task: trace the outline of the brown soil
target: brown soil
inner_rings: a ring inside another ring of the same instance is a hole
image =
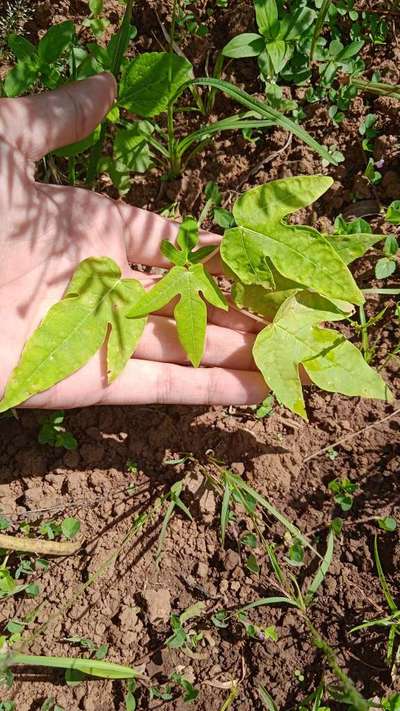
[[[308,390],[308,425],[277,406],[271,416],[259,421],[251,408],[128,407],[87,409],[68,412],[65,425],[78,438],[78,451],[66,452],[37,444],[40,413],[20,412],[18,417],[0,421],[0,510],[16,522],[28,518],[33,522],[72,514],[81,520],[83,545],[79,555],[52,562],[48,571],[34,574],[42,592],[34,601],[21,596],[2,601],[1,622],[21,618],[40,604],[36,621],[27,627],[34,636],[39,624],[49,622],[25,649],[31,653],[70,656],[86,653],[64,639],[73,635],[109,645],[108,659],[128,665],[142,665],[153,686],[166,682],[170,673],[180,670],[201,692],[193,706],[200,711],[220,711],[235,679],[239,684],[239,695],[230,708],[245,711],[264,709],[255,689],[262,683],[281,709],[292,709],[324,679],[333,681],[326,661],[312,643],[304,623],[294,610],[263,607],[249,615],[260,626],[276,625],[278,641],[249,639],[239,624],[218,630],[206,615],[195,626],[206,633],[193,658],[164,644],[171,631],[168,616],[202,600],[208,613],[222,608],[235,609],[260,597],[276,594],[265,557],[258,576],[247,571],[237,537],[249,527],[249,519],[239,513],[229,530],[224,550],[219,539],[220,500],[208,486],[205,473],[213,471],[210,454],[238,473],[323,548],[331,517],[343,515],[345,523],[330,570],[311,611],[312,622],[335,650],[339,662],[367,698],[381,697],[400,688],[385,664],[386,633],[378,628],[352,635],[350,629],[365,619],[388,613],[373,562],[374,516],[400,516],[399,481],[400,416],[384,419],[396,406]],[[355,99],[344,123],[336,129],[329,120],[326,107],[306,105],[306,128],[319,140],[339,147],[346,161],[328,172],[335,178],[334,187],[315,209],[302,212],[301,218],[327,230],[336,215],[353,205],[353,198],[387,203],[400,197],[398,133],[399,101],[365,95]],[[325,172],[318,158],[294,139],[290,147],[250,177],[253,166],[283,146],[287,137],[282,130],[273,130],[257,146],[232,133],[219,138],[192,163],[180,179],[167,184],[162,192],[156,172],[137,178],[127,200],[150,209],[160,209],[176,201],[181,214],[200,212],[207,180],[217,179],[228,208],[238,192],[252,185],[291,174]],[[1,691],[0,700],[15,699],[17,711],[36,711],[50,695],[66,711],[123,711],[123,683],[97,679],[66,687],[63,673],[32,669],[17,674],[11,691]],[[184,499],[194,517],[192,522],[181,512],[172,517],[159,566],[154,559],[162,518],[156,514],[99,577],[74,600],[70,599],[122,542],[134,517],[149,510],[177,479],[185,479]],[[229,10],[216,9],[208,24],[210,34],[204,41],[182,35],[181,47],[202,75],[208,52],[211,60],[230,34],[252,29],[252,3],[231,1]],[[400,390],[399,360],[384,360],[400,339],[391,301],[383,320],[371,332],[377,348],[375,365],[382,367],[394,393]],[[374,189],[362,177],[366,161],[357,130],[364,114],[373,112],[379,116],[380,137],[375,144],[375,159],[384,159],[382,182]],[[74,0],[35,3],[33,17],[27,28],[32,37],[66,16],[80,22],[87,12],[87,3]],[[154,8],[163,22],[168,20],[167,3],[136,2],[135,23],[139,29],[138,50],[158,50],[162,35]],[[378,532],[382,565],[394,594],[399,585],[400,545],[398,533]],[[368,49],[368,67],[383,69],[387,81],[399,81],[399,48],[391,35],[386,46]],[[352,509],[345,515],[336,507],[326,484],[339,475],[359,484]],[[226,76],[251,91],[261,92],[253,61],[231,63]],[[172,701],[150,700],[142,687],[137,694],[138,709],[187,709],[178,693]],[[361,286],[371,285],[375,253],[356,266]],[[105,5],[113,27],[117,23],[122,5],[111,0]],[[350,434],[336,449],[336,459],[324,452],[307,461],[310,455]],[[281,543],[283,531],[271,518],[267,538]],[[234,108],[221,96],[214,107],[218,119]],[[308,580],[316,566],[308,555],[298,579]],[[377,298],[369,303],[370,316],[385,304]],[[129,460],[138,464],[132,487]],[[183,463],[167,464],[189,453],[193,458]],[[205,1],[197,7],[202,18]]]

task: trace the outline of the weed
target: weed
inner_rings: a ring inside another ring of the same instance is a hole
[[[355,483],[346,478],[339,479],[337,478],[330,481],[328,487],[331,492],[334,496],[335,503],[337,503],[343,512],[347,512],[352,508],[353,502],[353,495],[358,487]]]
[[[72,434],[67,431],[63,425],[64,419],[64,411],[56,411],[42,419],[42,423],[38,435],[38,442],[41,444],[46,444],[58,448],[63,448],[69,450],[75,450],[78,445],[76,438]]]
[[[388,629],[388,638],[386,652],[386,661],[389,666],[398,663],[400,659],[399,647],[396,643],[400,634],[400,609],[396,603],[391,593],[385,577],[379,555],[378,542],[378,536],[374,537],[374,559],[380,583],[389,611],[389,615],[385,617],[370,620],[366,621],[350,630],[351,633],[373,627],[380,627]]]

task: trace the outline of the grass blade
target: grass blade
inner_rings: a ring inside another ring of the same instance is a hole
[[[325,160],[330,164],[337,165],[337,161],[332,156],[326,148],[313,139],[309,133],[299,125],[274,108],[267,106],[232,84],[223,80],[205,77],[196,79],[191,81],[189,85],[200,85],[213,87],[225,93],[239,103],[256,112],[265,118],[273,121],[278,125],[295,135],[321,156]],[[181,93],[183,86],[179,92]]]
[[[279,511],[264,497],[238,476],[227,470],[225,474],[230,484],[240,490],[241,489],[252,496],[262,508],[263,508],[286,528],[294,538],[296,538],[306,547],[312,550],[314,554],[321,558],[320,554],[319,554],[308,540],[296,526]]]
[[[58,668],[78,670],[83,673],[93,676],[111,679],[129,679],[138,677],[141,674],[133,668],[124,666],[110,662],[92,659],[70,658],[66,657],[38,656],[26,654],[14,653],[6,655],[0,655],[0,668],[4,666],[9,667],[20,665],[29,666],[43,666],[49,668]]]
[[[231,495],[231,489],[228,482],[225,482],[225,485],[221,510],[220,520],[221,536],[221,540],[223,547],[225,544],[225,538],[229,517],[229,506]]]
[[[382,589],[384,595],[387,602],[389,608],[392,613],[398,612],[398,607],[395,602],[390,592],[389,587],[386,580],[379,556],[378,543],[378,538],[379,537],[375,536],[374,541],[374,557],[379,579]]]
[[[312,599],[318,590],[326,576],[332,560],[334,549],[334,535],[333,531],[329,531],[327,539],[327,546],[325,554],[315,575],[309,586],[305,597],[306,601],[306,604],[310,604]]]
[[[322,30],[329,8],[331,4],[332,0],[324,0],[319,11],[316,21],[313,34],[311,47],[310,52],[310,65],[313,60],[315,49],[317,42]]]
[[[257,689],[258,694],[263,705],[270,711],[279,711],[279,709],[272,697],[266,690],[264,686],[259,686]]]
[[[287,604],[296,607],[296,603],[287,597],[281,596],[270,596],[272,597],[261,598],[254,601],[240,608],[239,612],[242,612],[259,607],[268,605],[272,605]]]

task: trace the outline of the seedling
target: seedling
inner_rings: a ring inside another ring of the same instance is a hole
[[[84,638],[77,636],[72,637],[65,637],[62,641],[70,642],[72,644],[78,645],[89,652],[96,660],[103,660],[107,656],[108,652],[108,644],[95,645],[90,639]]]
[[[386,658],[387,664],[391,666],[400,661],[399,648],[396,644],[400,635],[400,610],[391,593],[385,577],[379,555],[378,542],[378,536],[374,537],[374,559],[381,587],[387,604],[389,609],[389,616],[366,621],[350,630],[351,633],[373,627],[380,627],[389,629],[386,653]]]
[[[174,649],[184,647],[194,650],[203,637],[202,633],[197,633],[189,627],[186,627],[186,623],[191,620],[200,616],[204,613],[205,607],[204,602],[199,602],[189,607],[179,615],[173,614],[171,615],[170,622],[173,633],[166,641],[167,646]]]
[[[176,509],[177,508],[184,512],[187,517],[192,521],[192,515],[180,497],[183,487],[183,480],[174,483],[170,489],[165,499],[169,501],[167,509],[165,513],[160,533],[156,555],[156,561],[158,562],[161,556],[162,551],[166,535],[168,524]]]
[[[38,435],[38,442],[41,444],[46,444],[58,448],[63,448],[69,450],[75,450],[78,445],[77,441],[73,435],[67,431],[63,425],[64,419],[64,411],[56,411],[42,419],[42,423]]]
[[[363,120],[359,128],[359,134],[363,137],[362,144],[363,150],[367,152],[373,152],[373,139],[379,135],[379,130],[376,129],[376,124],[378,117],[376,114],[367,114]]]
[[[353,502],[353,495],[359,486],[346,478],[340,479],[337,478],[329,482],[328,487],[331,492],[334,496],[334,500],[340,507],[343,512],[347,512],[352,508]]]
[[[329,236],[318,233],[314,228],[287,224],[284,218],[311,203],[331,186],[331,179],[320,176],[305,176],[275,181],[249,191],[238,200],[233,209],[236,226],[226,231],[219,251],[233,283],[232,296],[237,306],[256,313],[265,319],[267,325],[257,336],[253,350],[255,362],[278,401],[306,419],[306,415],[299,369],[301,364],[313,382],[328,391],[390,400],[392,395],[379,374],[368,366],[359,350],[336,330],[321,327],[321,322],[345,320],[353,312],[352,304],[363,305],[364,298],[347,265],[381,239],[380,235],[365,234]],[[215,249],[211,246],[198,248],[198,227],[193,218],[186,218],[182,224],[177,241],[178,248],[164,240],[161,251],[174,265],[148,293],[135,279],[122,279],[119,267],[109,258],[88,258],[79,265],[68,287],[64,299],[52,307],[26,345],[20,361],[11,376],[0,404],[0,412],[16,406],[36,393],[46,389],[83,366],[107,339],[108,382],[115,379],[130,358],[142,334],[148,314],[161,308],[180,295],[174,311],[179,339],[193,366],[199,366],[203,355],[207,317],[206,305],[200,294],[215,307],[227,310],[228,305],[225,297],[202,263]],[[58,333],[58,344],[54,344],[54,331]]]
[[[102,17],[104,3],[103,0],[89,0],[90,16],[83,21],[83,25],[90,28],[91,32],[98,38],[101,38],[106,30],[110,23],[106,18]]]
[[[257,57],[260,70],[263,77],[268,81],[273,80],[284,71],[290,61],[294,57],[292,72],[296,83],[303,81],[309,76],[309,69],[305,58],[306,48],[312,38],[312,26],[316,18],[316,13],[308,7],[301,6],[296,8],[289,14],[274,0],[254,0],[256,21],[259,33],[243,33],[233,38],[223,49],[223,56],[238,59],[250,57]]]
[[[383,248],[384,257],[379,259],[375,266],[375,275],[377,279],[385,279],[392,275],[396,270],[398,263],[400,252],[399,242],[394,234],[390,234],[386,236]],[[396,226],[400,225],[400,201],[393,201],[388,207],[384,218],[390,223]]]

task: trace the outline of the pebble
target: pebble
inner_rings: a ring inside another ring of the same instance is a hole
[[[143,596],[146,602],[149,621],[153,623],[159,620],[166,622],[168,621],[171,611],[171,598],[169,590],[165,588],[160,588],[159,590],[149,589],[144,591]]]

